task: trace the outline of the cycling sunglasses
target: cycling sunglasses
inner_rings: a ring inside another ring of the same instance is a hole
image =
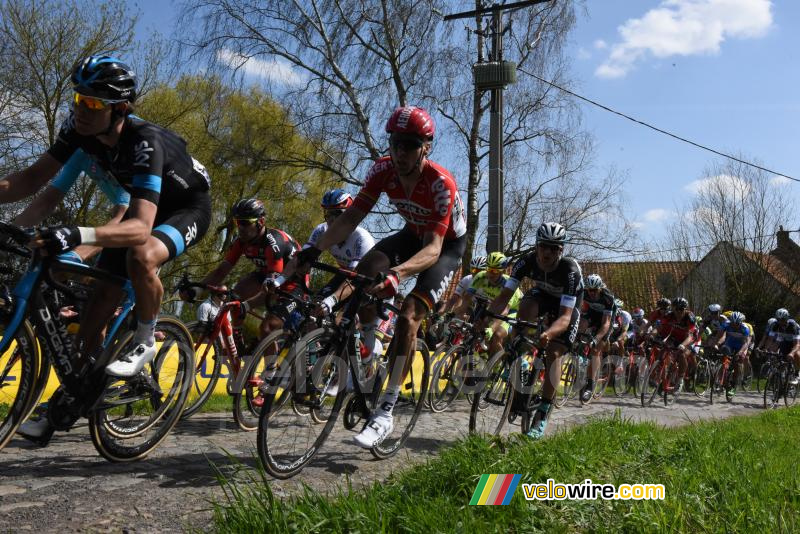
[[[102,110],[113,104],[119,103],[119,101],[113,101],[101,99],[99,98],[86,96],[76,92],[73,99],[75,106],[82,104],[91,110]]]
[[[499,268],[488,268],[486,269],[488,273],[498,274],[503,272],[503,269]]]
[[[234,219],[235,224],[240,227],[247,226],[251,226],[257,223],[260,220],[257,218],[252,218],[250,219]]]
[[[326,219],[331,217],[335,218],[339,216],[343,213],[344,213],[344,210],[338,209],[332,209],[328,210],[325,210],[325,214],[324,215]]]
[[[562,250],[564,248],[560,245],[551,243],[539,242],[541,243],[537,243],[537,247],[555,252]]]
[[[408,152],[416,151],[424,145],[424,141],[418,137],[409,135],[403,136],[392,136],[390,139],[390,145],[393,150],[402,150]]]

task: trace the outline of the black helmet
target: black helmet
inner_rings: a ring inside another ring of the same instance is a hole
[[[237,219],[251,219],[260,218],[265,216],[265,210],[263,202],[255,198],[241,199],[233,205],[231,209],[231,217]]]
[[[657,308],[660,309],[665,309],[669,308],[671,304],[669,299],[663,297],[657,300]]]
[[[688,308],[689,306],[688,300],[682,297],[678,297],[673,299],[671,305],[674,310],[683,310]]]
[[[71,75],[71,82],[74,91],[83,95],[113,102],[134,102],[137,95],[137,80],[135,72],[125,63],[118,59],[107,56],[89,56],[76,64]]]

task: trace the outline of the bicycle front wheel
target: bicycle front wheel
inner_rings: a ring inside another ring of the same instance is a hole
[[[696,396],[702,398],[709,394],[712,374],[711,371],[711,367],[709,361],[705,359],[700,359],[697,363],[694,373],[693,382],[693,391]]]
[[[288,330],[281,329],[271,333],[260,342],[246,362],[236,379],[233,388],[233,416],[238,426],[244,431],[253,431],[257,429],[262,407],[265,401],[264,386],[269,384],[271,378],[277,369],[281,368],[288,353],[294,338]],[[289,395],[283,395],[277,399],[281,402],[273,403],[273,409],[280,409],[288,399]]]
[[[13,332],[6,332],[8,320],[4,310],[0,307],[0,340],[4,340],[9,336],[13,338],[7,348],[0,356],[0,450],[4,447],[14,434],[19,425],[33,408],[37,393],[37,378],[42,364],[32,327],[26,320]]]
[[[440,413],[447,409],[461,391],[463,384],[463,376],[459,376],[465,361],[466,349],[461,345],[456,345],[448,350],[443,357],[438,360],[433,370],[429,395],[431,412]]]
[[[486,378],[480,381],[474,402],[471,407],[469,426],[469,432],[487,436],[499,435],[509,416],[511,410],[514,393],[511,377],[511,368],[505,360],[506,356],[505,352],[500,352],[490,359],[486,368]]]
[[[663,378],[662,365],[662,361],[656,361],[653,365],[648,367],[644,380],[642,381],[641,396],[641,403],[644,408],[651,405],[656,396],[661,392]]]
[[[259,418],[257,442],[259,456],[267,472],[275,478],[288,479],[300,472],[315,456],[332,430],[347,392],[345,386],[349,363],[346,359],[346,349],[338,343],[333,330],[326,328],[320,328],[312,331],[295,342],[282,359],[282,365],[272,373],[266,388],[261,388],[265,395]],[[319,424],[310,415],[311,411],[324,408],[327,413],[326,423]],[[335,379],[340,386],[335,396],[329,395],[329,386]],[[289,409],[287,402],[307,408],[303,410]]]
[[[576,356],[570,352],[562,356],[561,361],[561,369],[559,382],[556,386],[556,394],[554,403],[557,408],[561,408],[572,396],[577,384],[578,372],[578,368]]]
[[[192,383],[181,418],[186,419],[197,413],[213,393],[221,373],[223,357],[223,350],[219,339],[210,340],[205,323],[194,320],[186,325],[191,335],[195,353],[195,371]]]
[[[421,412],[430,382],[430,353],[426,344],[422,339],[417,339],[410,363],[405,368],[409,370],[402,380],[400,393],[393,410],[393,417],[395,428],[394,432],[383,440],[379,445],[369,450],[377,459],[385,459],[394,455],[400,449],[411,434]],[[385,354],[391,354],[392,344]]]
[[[194,352],[190,333],[178,318],[167,316],[160,316],[155,328],[158,335],[156,356],[137,376],[124,379],[108,378],[108,383],[98,406],[89,416],[89,429],[93,444],[102,456],[112,462],[124,462],[142,459],[161,443],[176,424],[182,412],[194,375]],[[112,361],[133,348],[133,334],[129,333],[127,337],[111,349],[113,353]]]

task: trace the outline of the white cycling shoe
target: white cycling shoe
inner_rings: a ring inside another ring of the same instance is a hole
[[[393,430],[393,417],[381,414],[372,416],[362,431],[354,437],[356,444],[363,448],[372,448],[380,444]]]
[[[156,348],[155,344],[148,346],[142,343],[136,346],[134,350],[124,355],[117,360],[106,367],[106,373],[110,375],[125,378],[133,377],[141,371],[145,365],[153,360],[156,354]]]

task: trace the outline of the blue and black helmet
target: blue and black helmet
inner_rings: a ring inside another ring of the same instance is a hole
[[[137,95],[137,78],[133,69],[119,59],[113,57],[100,55],[92,55],[76,63],[71,76],[71,82],[74,91],[83,95],[113,102],[134,102]]]
[[[353,200],[350,194],[343,189],[338,188],[327,192],[323,196],[321,206],[324,209],[346,209],[352,204]]]

